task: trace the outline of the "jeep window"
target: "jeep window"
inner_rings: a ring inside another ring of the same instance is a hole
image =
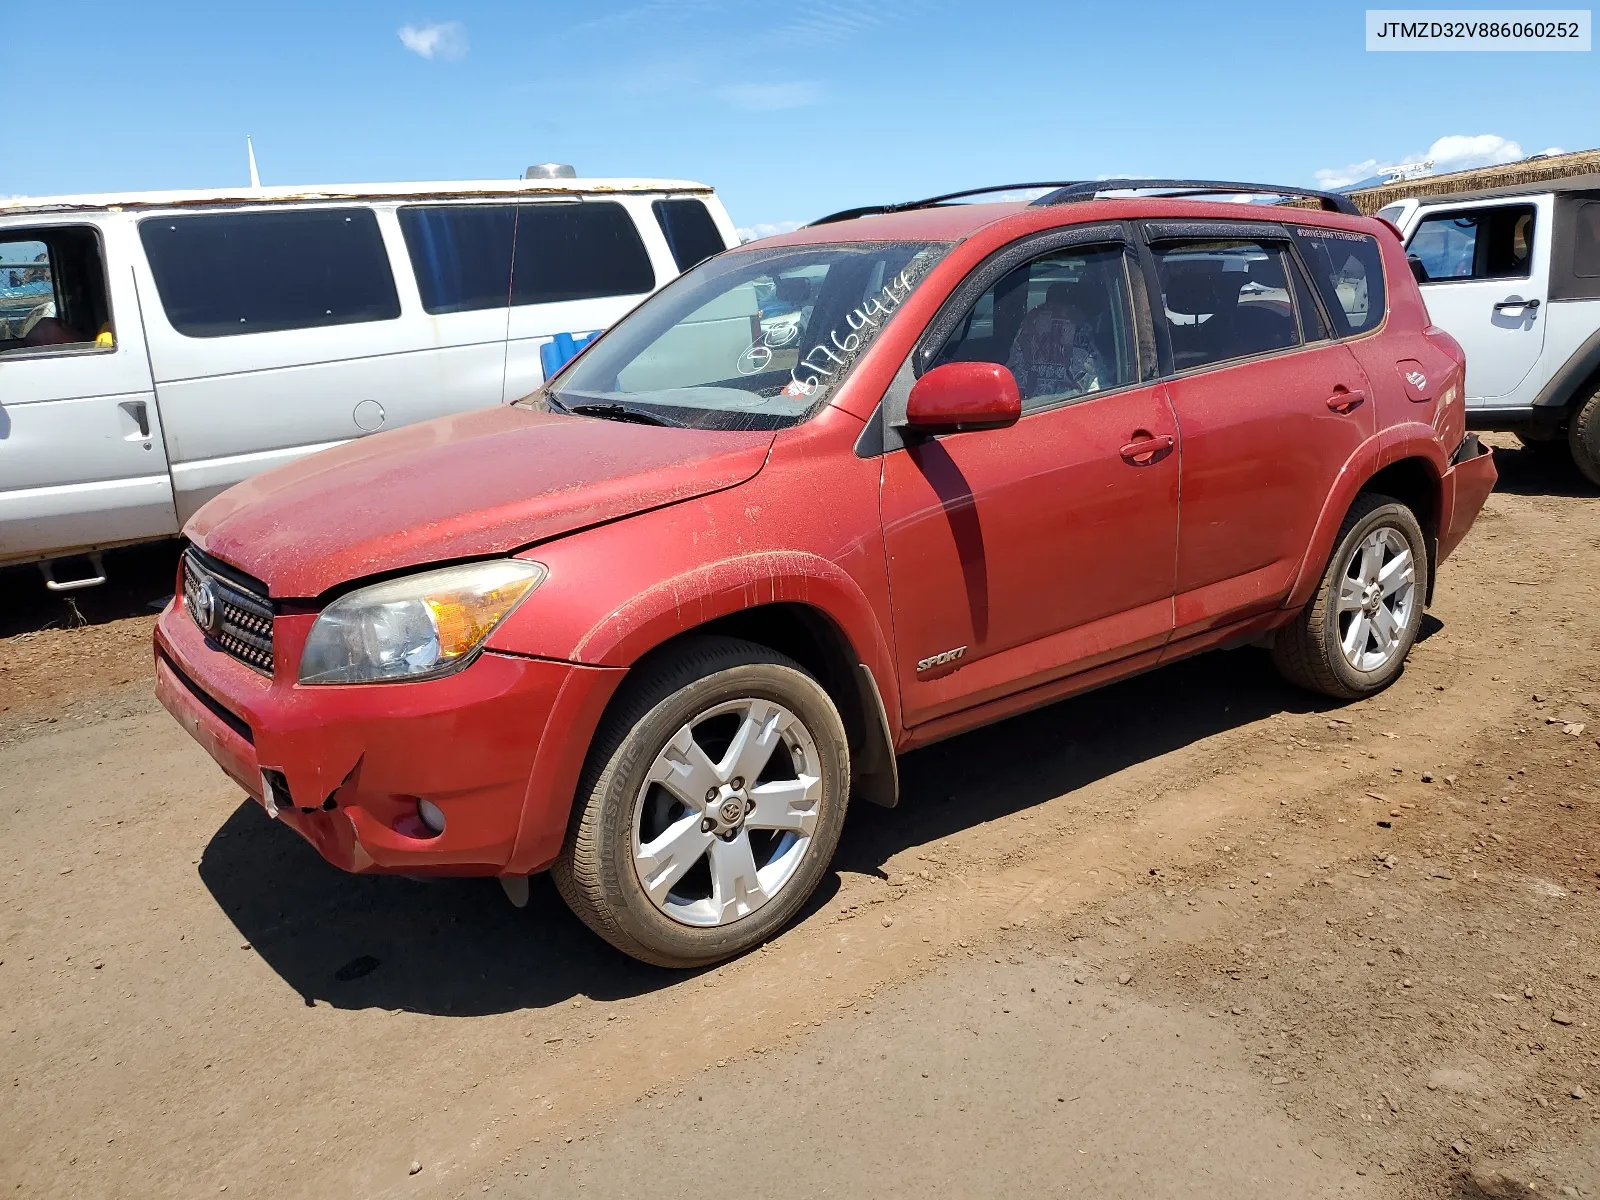
[[[0,244],[0,355],[41,354],[113,348],[115,344],[98,235],[93,228],[68,226],[31,230],[8,230]]]
[[[555,410],[596,405],[626,419],[629,413],[668,423],[720,429],[778,428],[797,423],[820,408],[946,250],[947,244],[895,241],[785,247],[751,247],[722,253],[689,271],[631,313],[526,402],[542,401]]]
[[[1288,270],[1291,264],[1284,249],[1248,241],[1220,241],[1161,243],[1154,247],[1157,275],[1163,295],[1164,318],[1176,370],[1182,371],[1219,362],[1292,348],[1300,344],[1301,336]]]
[[[1455,210],[1423,217],[1408,245],[1408,255],[1422,264],[1429,282],[1528,278],[1531,272],[1536,207],[1522,204],[1489,207],[1467,211]]]
[[[651,206],[679,271],[685,271],[726,248],[708,209],[702,201],[694,199],[657,200]]]
[[[522,203],[518,206],[512,284],[512,305],[520,305],[646,294],[655,287],[656,277],[638,230],[625,207],[612,201]]]
[[[998,363],[1010,368],[1017,381],[1025,413],[1080,396],[1137,382],[1136,356],[1125,254],[1120,247],[1056,251],[1013,269],[981,295],[935,357],[934,365],[960,361]]]
[[[366,206],[171,215],[144,219],[138,227],[162,305],[173,328],[187,337],[205,338],[398,319],[400,306],[388,257],[373,211]]]
[[[1385,314],[1386,292],[1381,249],[1376,239],[1368,235],[1320,227],[1294,226],[1291,231],[1326,310],[1334,322],[1336,336],[1352,336],[1381,326]]]
[[[426,313],[439,314],[505,307],[509,304],[513,249],[517,217],[516,205],[448,205],[400,207],[398,217]]]
[[[1589,201],[1579,205],[1573,215],[1574,243],[1572,268],[1574,275],[1584,278],[1600,278],[1600,202]]]

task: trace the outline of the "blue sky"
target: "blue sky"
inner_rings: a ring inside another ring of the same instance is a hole
[[[1366,53],[1361,5],[952,3],[942,0],[807,0],[757,4],[718,0],[621,0],[578,5],[450,0],[229,5],[84,1],[71,6],[15,5],[6,15],[8,117],[0,134],[0,195],[244,184],[244,135],[253,135],[264,183],[513,177],[532,161],[571,161],[584,174],[689,177],[717,185],[737,224],[753,228],[802,221],[834,209],[994,182],[1139,173],[1245,178],[1304,184],[1351,177],[1354,163],[1392,163],[1433,153],[1442,168],[1546,150],[1600,146],[1600,78],[1593,53]]]

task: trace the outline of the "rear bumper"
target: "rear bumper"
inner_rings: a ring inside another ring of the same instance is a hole
[[[574,785],[595,721],[623,672],[486,652],[468,667],[448,677],[422,682],[361,686],[299,687],[293,677],[310,616],[280,616],[273,624],[280,653],[277,678],[267,678],[210,645],[184,611],[180,597],[163,612],[155,631],[157,699],[256,801],[263,801],[263,770],[276,773],[276,814],[335,865],[353,872],[440,874],[526,873],[547,866],[562,842]],[[416,816],[418,798],[430,799],[446,816],[445,830],[433,835]]]
[[[1442,490],[1443,501],[1439,531],[1438,558],[1442,562],[1462,541],[1481,510],[1497,479],[1492,450],[1480,444],[1478,454],[1457,459],[1445,473]],[[1468,437],[1474,444],[1477,439]]]

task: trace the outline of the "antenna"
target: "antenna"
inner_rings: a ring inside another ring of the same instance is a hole
[[[251,138],[247,134],[247,151],[249,170],[250,188],[259,189],[261,184]]]

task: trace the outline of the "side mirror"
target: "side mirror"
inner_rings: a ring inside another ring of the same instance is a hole
[[[1005,365],[983,362],[953,362],[934,368],[917,380],[908,397],[905,426],[926,434],[946,433],[1001,428],[1015,424],[1022,414],[1018,386],[1012,373]]]
[[[1419,283],[1426,283],[1431,281],[1425,266],[1418,256],[1414,254],[1408,254],[1407,261],[1414,278]]]

